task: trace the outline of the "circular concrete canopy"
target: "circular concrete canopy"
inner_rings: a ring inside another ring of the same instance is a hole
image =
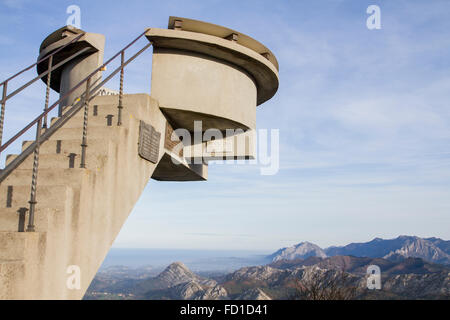
[[[273,53],[259,42],[248,36],[228,28],[205,22],[190,19],[174,17],[170,17],[169,22],[169,29],[163,29],[151,28],[147,30],[146,36],[155,48],[162,48],[183,50],[208,55],[213,57],[230,63],[246,71],[254,79],[257,89],[257,105],[260,105],[273,97],[278,89],[279,84],[278,69],[278,63]]]
[[[279,84],[278,67],[278,61],[272,52],[258,41],[246,35],[228,28],[209,23],[186,18],[170,17],[169,22],[169,30],[152,28],[148,29],[146,35],[155,47],[183,50],[204,54],[229,62],[246,71],[254,80],[257,87],[257,106],[272,98],[278,89]],[[85,31],[69,26],[65,26],[50,34],[41,44],[38,60],[69,42],[76,36]],[[83,55],[89,55],[101,49],[96,34],[86,33],[83,37],[54,56],[53,61],[54,65],[80,50],[84,48],[90,49]],[[61,67],[52,72],[51,88],[59,93],[61,78]],[[48,60],[37,65],[38,75],[47,70],[48,66]],[[48,77],[44,76],[41,81],[46,82]],[[181,22],[181,30],[175,25]]]
[[[102,35],[87,33],[72,26],[65,26],[53,32],[42,41],[39,51],[38,61],[53,52],[72,41],[77,35],[84,34],[79,40],[71,44],[53,56],[53,61],[52,65],[55,65],[69,57],[75,53],[85,48],[89,49],[77,58],[85,57],[101,50],[103,50],[103,44],[96,38],[104,38]],[[57,92],[60,92],[61,75],[64,65],[52,71],[50,87]],[[37,73],[40,74],[48,70],[48,59],[37,65]],[[40,79],[45,83],[47,82],[47,76],[45,76]]]
[[[275,56],[268,48],[258,41],[244,34],[228,28],[214,24],[201,21],[197,20],[189,19],[178,17],[171,16],[169,19],[168,29],[173,29],[176,27],[175,24],[176,21],[180,21],[182,30],[194,32],[207,34],[221,38],[226,38],[232,34],[236,34],[237,36],[236,42],[241,45],[250,49],[264,56],[279,70],[278,62]]]

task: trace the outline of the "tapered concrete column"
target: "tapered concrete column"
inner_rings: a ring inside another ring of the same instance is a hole
[[[78,83],[103,64],[103,59],[105,38],[102,34],[88,33],[70,26],[65,26],[49,35],[41,44],[38,60],[42,59],[43,57],[65,45],[81,33],[85,33],[79,40],[71,44],[56,54],[53,58],[53,66],[81,50],[85,50],[83,53],[60,67],[51,73],[51,88],[60,93],[60,97],[64,96]],[[66,106],[72,105],[75,101],[85,91],[85,86],[81,86],[60,103],[59,114],[62,115],[62,109]],[[46,71],[48,67],[48,60],[37,65],[37,70],[39,74]],[[101,80],[101,72],[99,72],[91,79],[91,85],[97,85]],[[48,77],[43,77],[42,79],[45,83]]]

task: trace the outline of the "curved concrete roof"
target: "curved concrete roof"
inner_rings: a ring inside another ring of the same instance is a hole
[[[41,44],[40,49],[39,48],[40,53],[46,48],[52,44],[67,37],[69,34],[78,35],[85,32],[82,30],[69,25],[62,27],[57,30],[53,32],[45,38]]]
[[[89,55],[100,50],[101,46],[99,42],[99,38],[104,39],[103,35],[88,33],[86,33],[82,30],[69,26],[65,26],[53,32],[43,40],[40,47],[38,59],[39,60],[54,51],[67,44],[80,34],[85,34],[79,40],[69,45],[53,57],[53,65],[55,65],[82,49],[87,48],[89,49],[81,56]],[[64,66],[52,71],[51,82],[50,87],[58,93],[60,90],[61,74],[63,67]],[[48,60],[47,60],[37,64],[37,73],[40,74],[44,72],[48,69]],[[40,79],[45,83],[47,82],[47,75]]]
[[[265,56],[276,68],[279,72],[279,67],[278,62],[274,54],[266,47],[258,41],[244,34],[234,30],[225,27],[210,23],[197,20],[171,16],[169,19],[168,29],[175,29],[175,21],[180,21],[182,25],[181,30],[206,34],[207,34],[221,38],[226,38],[233,34],[237,35],[236,40],[237,43],[254,51],[260,54]]]
[[[257,87],[257,105],[261,104],[273,97],[278,89],[279,83],[278,72],[276,59],[270,51],[267,51],[268,55],[264,56],[255,49],[258,45],[261,50],[265,50],[261,44],[247,36],[243,37],[238,34],[237,38],[243,39],[241,44],[237,41],[231,41],[220,36],[226,35],[227,39],[230,34],[237,33],[230,29],[207,23],[188,19],[170,17],[174,24],[176,20],[182,19],[182,30],[176,29],[172,30],[164,29],[151,28],[147,30],[146,37],[152,42],[155,47],[184,50],[208,55],[231,63],[238,67],[242,68],[252,76]],[[189,27],[196,30],[195,32],[184,30]],[[268,58],[272,56],[272,61]]]

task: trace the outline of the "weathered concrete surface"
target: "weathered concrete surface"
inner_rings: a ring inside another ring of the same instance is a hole
[[[105,121],[95,120],[117,112],[117,96],[96,97],[91,103],[98,105],[98,113],[95,118],[91,111],[88,129],[89,135],[87,154],[87,169],[79,169],[79,162],[70,170],[67,154],[74,153],[79,155],[82,132],[82,111],[74,117],[49,140],[43,143],[41,151],[40,168],[38,176],[36,228],[45,240],[45,245],[40,248],[32,233],[18,233],[19,215],[14,218],[13,212],[21,207],[28,207],[29,194],[31,178],[31,164],[27,158],[0,186],[0,223],[3,232],[0,232],[0,244],[5,247],[0,256],[0,260],[18,260],[24,262],[25,271],[32,265],[35,271],[31,274],[34,279],[41,279],[37,287],[30,288],[31,273],[9,275],[21,278],[9,279],[7,288],[12,295],[6,294],[9,299],[81,299],[114,240],[155,169],[156,165],[143,159],[138,155],[139,121],[143,120],[151,124],[159,131],[164,132],[166,120],[159,109],[157,103],[147,95],[124,95],[123,126],[107,126]],[[69,290],[66,285],[67,277],[66,270],[69,265],[81,266],[81,290]],[[39,263],[29,260],[32,255],[22,250],[25,238],[36,247],[33,251],[37,256]],[[6,208],[6,189],[9,185],[13,187],[11,208]],[[56,148],[58,140],[63,141],[58,154]],[[162,140],[160,146],[160,157],[164,155]],[[7,235],[20,238],[7,241]],[[73,141],[78,137],[78,144]],[[8,268],[8,261],[3,268]]]
[[[53,56],[53,66],[80,50],[85,48],[89,49],[85,53],[81,55],[52,72],[51,79],[51,88],[60,93],[60,97],[64,97],[69,91],[92,72],[103,64],[103,57],[105,42],[105,38],[102,34],[88,33],[71,26],[66,26],[57,30],[51,34],[42,42],[38,59],[39,60],[68,43],[81,33],[86,33],[81,38]],[[66,106],[72,105],[76,98],[82,95],[86,86],[82,86],[67,96],[60,104],[60,115],[62,112],[62,108]],[[48,62],[47,60],[37,65],[38,74],[42,73],[48,69]],[[101,72],[99,72],[91,79],[91,84],[100,82],[101,77]],[[47,82],[47,76],[43,76],[42,81]]]
[[[256,127],[256,87],[251,77],[246,73],[232,65],[211,57],[195,53],[165,49],[155,47],[153,57],[151,95],[159,102],[164,111],[175,124],[174,128],[184,128],[194,132],[194,120],[202,120],[203,131],[213,128],[221,130],[236,128],[241,128],[245,130]]]
[[[171,16],[169,18],[168,29],[175,29],[192,32],[200,33],[213,36],[224,39],[231,40],[261,55],[272,63],[278,71],[279,67],[279,64],[274,54],[268,48],[258,41],[238,31],[222,26],[207,22],[191,19],[180,17]]]
[[[41,145],[37,190],[37,201],[35,223],[36,232],[24,232],[28,219],[29,197],[33,163],[31,154],[0,183],[0,299],[81,299],[101,264],[109,249],[150,178],[162,181],[205,181],[208,176],[208,161],[219,159],[250,159],[254,157],[256,106],[271,98],[278,88],[278,63],[270,51],[254,39],[226,28],[189,19],[171,18],[168,25],[175,30],[148,29],[146,36],[155,45],[152,75],[152,97],[146,94],[123,95],[122,126],[117,126],[118,96],[95,97],[90,103],[88,126],[86,168],[80,168],[83,110],[77,113]],[[66,65],[52,76],[52,88],[63,94],[103,63],[104,36],[87,33],[82,39],[55,58],[61,60],[82,48],[89,48],[88,54]],[[141,120],[150,125],[162,135],[157,145],[159,153],[154,162],[143,159],[138,153]],[[63,28],[51,34],[41,45],[41,57],[65,44],[82,30]],[[67,285],[69,266],[80,266],[81,285],[79,290],[70,289]],[[175,129],[182,129],[188,132],[201,135],[200,141],[171,139]],[[208,129],[217,129],[224,133],[229,129],[241,129],[245,131],[222,140],[208,135]],[[84,88],[80,88],[63,104],[71,104],[74,98],[83,93]],[[40,73],[47,69],[44,63],[37,66]],[[195,126],[195,121],[203,121],[201,130]],[[33,142],[23,141],[23,151]],[[16,155],[10,155],[7,162],[12,161]],[[236,143],[241,138],[245,143]]]
[[[153,44],[155,48],[161,48],[182,51],[204,55],[229,63],[247,72],[254,79],[257,89],[257,105],[261,104],[273,97],[277,90],[279,83],[277,67],[273,63],[257,52],[236,42],[207,34],[180,30],[171,30],[152,28],[147,31],[146,36]],[[152,80],[152,88],[154,80],[157,73]]]
[[[188,145],[184,146],[183,151],[184,157],[191,163],[198,163],[219,160],[248,160],[255,159],[256,155],[256,130],[249,130],[240,134],[241,131],[231,131],[227,136],[227,132],[224,134],[217,132],[218,136],[223,138],[218,139],[218,138],[212,140],[207,138],[205,142],[197,143],[195,141]]]

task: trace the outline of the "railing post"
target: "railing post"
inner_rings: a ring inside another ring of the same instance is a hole
[[[0,147],[2,144],[2,140],[4,121],[5,110],[7,91],[7,82],[4,82],[3,85],[3,89],[1,105],[0,118]]]
[[[81,148],[82,146],[81,159],[80,168],[86,168],[86,162],[85,164],[86,159],[87,137],[88,114],[88,113],[90,94],[90,82],[91,78],[89,78],[86,83],[86,91],[84,101],[84,110],[83,131],[82,141]]]
[[[48,70],[47,81],[46,94],[45,103],[44,112],[47,111],[49,103],[50,85],[51,79],[52,63],[53,59],[53,55],[51,56],[50,56],[48,64]],[[43,124],[43,128],[47,128],[47,113],[44,117]]]
[[[121,54],[121,62],[120,81],[119,97],[118,114],[118,120],[117,125],[120,126],[122,125],[122,112],[123,106],[122,102],[123,96],[123,87],[124,71],[124,67],[125,51],[122,51]]]
[[[42,118],[40,118],[37,123],[36,134],[36,147],[34,151],[33,167],[32,172],[31,191],[29,205],[30,203],[29,218],[27,229],[26,232],[34,232],[35,230],[34,221],[35,207],[37,203],[36,198],[37,179],[38,171],[39,159],[40,141],[42,121]]]

